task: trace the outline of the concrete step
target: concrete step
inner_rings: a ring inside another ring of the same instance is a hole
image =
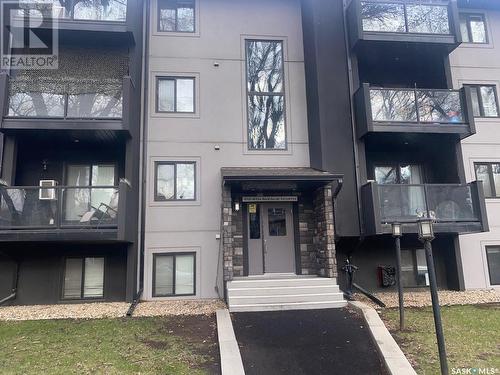
[[[346,306],[348,302],[342,301],[333,301],[331,302],[297,302],[293,303],[263,304],[252,304],[230,305],[229,308],[230,312],[250,312],[273,311],[296,310],[326,309],[335,308],[341,308]]]
[[[331,285],[315,285],[311,286],[307,285],[303,286],[273,286],[259,287],[243,288],[239,287],[235,288],[231,287],[227,289],[229,298],[234,295],[235,296],[274,295],[278,294],[282,295],[297,294],[320,293],[339,293],[340,291],[338,285],[333,284]]]
[[[227,283],[227,289],[248,288],[259,288],[276,287],[299,286],[314,286],[335,285],[337,284],[336,279],[331,278],[309,277],[305,277],[301,278],[297,278],[255,279],[250,278],[234,280]]]
[[[279,304],[309,302],[316,302],[314,303],[323,302],[327,303],[330,302],[340,302],[344,301],[342,293],[318,293],[314,294],[310,293],[308,294],[291,294],[285,295],[281,294],[269,295],[239,296],[229,296],[228,300],[230,306],[245,305],[275,304]]]

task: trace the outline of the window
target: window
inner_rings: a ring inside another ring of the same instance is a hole
[[[82,299],[103,298],[104,294],[104,258],[100,257],[86,257],[84,258],[67,258],[65,262],[63,298],[66,299]]]
[[[482,181],[483,183],[484,194],[486,198],[499,197],[500,195],[500,163],[475,163],[476,179]]]
[[[474,117],[498,117],[499,113],[498,106],[498,101],[496,89],[496,86],[492,85],[464,85],[471,88],[471,97],[472,101],[473,113]]]
[[[254,150],[281,150],[286,149],[284,79],[283,54],[283,42],[279,41],[253,40],[246,40],[247,97],[248,115],[248,148]]]
[[[249,221],[249,225],[250,239],[260,239],[261,235],[260,226],[261,225],[260,218],[260,205],[256,204],[249,204],[248,207]]]
[[[375,166],[375,179],[378,184],[422,184],[423,180],[422,173],[420,165],[412,164],[398,164],[394,165],[380,166]]]
[[[155,201],[184,201],[195,200],[196,196],[195,185],[196,162],[157,162],[155,166],[156,171],[155,182]]]
[[[486,24],[484,16],[480,14],[460,14],[460,29],[463,42],[466,43],[484,44],[488,43],[487,33],[486,28]]]
[[[194,102],[195,94],[195,78],[191,77],[159,77],[157,80],[157,89],[156,112],[163,113],[195,113],[195,108]]]
[[[195,253],[170,253],[166,254],[154,254],[153,259],[153,297],[178,296],[186,296],[195,294]]]
[[[490,285],[500,285],[500,246],[487,246],[486,249],[488,268],[490,280]]]
[[[424,287],[429,285],[429,281],[428,272],[424,249],[403,249],[401,253],[401,271],[402,285],[405,287]]]
[[[161,32],[176,32],[195,33],[195,0],[158,0],[158,30]]]
[[[269,236],[287,236],[286,225],[286,210],[283,208],[268,208],[268,216]]]

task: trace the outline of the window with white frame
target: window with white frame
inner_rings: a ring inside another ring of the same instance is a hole
[[[196,198],[196,162],[188,161],[170,162],[172,161],[160,161],[155,163],[155,186],[154,201],[194,201]]]
[[[281,150],[286,149],[285,102],[284,67],[283,42],[272,40],[246,40],[246,65],[248,124],[248,147],[252,150]]]
[[[153,255],[153,297],[184,296],[195,295],[195,289],[196,257],[194,252],[187,252],[185,253],[158,253]]]
[[[195,0],[158,0],[158,31],[163,32],[174,32],[195,33]]]
[[[105,259],[102,257],[80,257],[78,258],[66,258],[65,262],[63,294],[63,299],[87,299],[104,298],[104,277]]]
[[[157,77],[156,84],[156,112],[161,113],[195,113],[195,77]]]

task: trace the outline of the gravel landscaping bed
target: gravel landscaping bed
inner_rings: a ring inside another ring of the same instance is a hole
[[[453,305],[467,305],[491,303],[500,303],[500,290],[480,290],[458,291],[450,291],[444,290],[438,292],[440,304],[444,306]],[[404,301],[405,307],[423,307],[432,305],[430,293],[429,291],[410,292],[404,291]],[[391,308],[398,307],[398,296],[397,292],[385,292],[383,293],[375,293],[376,296],[386,304],[386,307]],[[374,307],[378,308],[380,307],[363,295],[359,293],[355,295],[355,299],[369,304]]]
[[[145,302],[141,302],[136,308],[133,315],[135,317],[160,316],[175,315],[210,315],[215,314],[216,310],[226,308],[226,306],[222,300],[199,300],[195,301],[191,300],[178,300],[176,301],[165,301]]]
[[[107,303],[97,302],[95,303],[71,304],[45,305],[21,306],[6,306],[0,307],[0,321],[44,320],[53,319],[87,319],[116,318],[125,317],[130,305],[129,303]],[[193,301],[186,300],[180,301],[142,302],[138,304],[134,312],[133,317],[140,317],[165,316],[174,315],[213,315],[217,309],[226,308],[226,305],[220,300],[211,300]]]

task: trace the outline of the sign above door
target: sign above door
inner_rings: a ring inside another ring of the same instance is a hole
[[[248,196],[246,197],[242,197],[242,202],[245,203],[268,202],[297,202],[299,197],[295,196]]]

